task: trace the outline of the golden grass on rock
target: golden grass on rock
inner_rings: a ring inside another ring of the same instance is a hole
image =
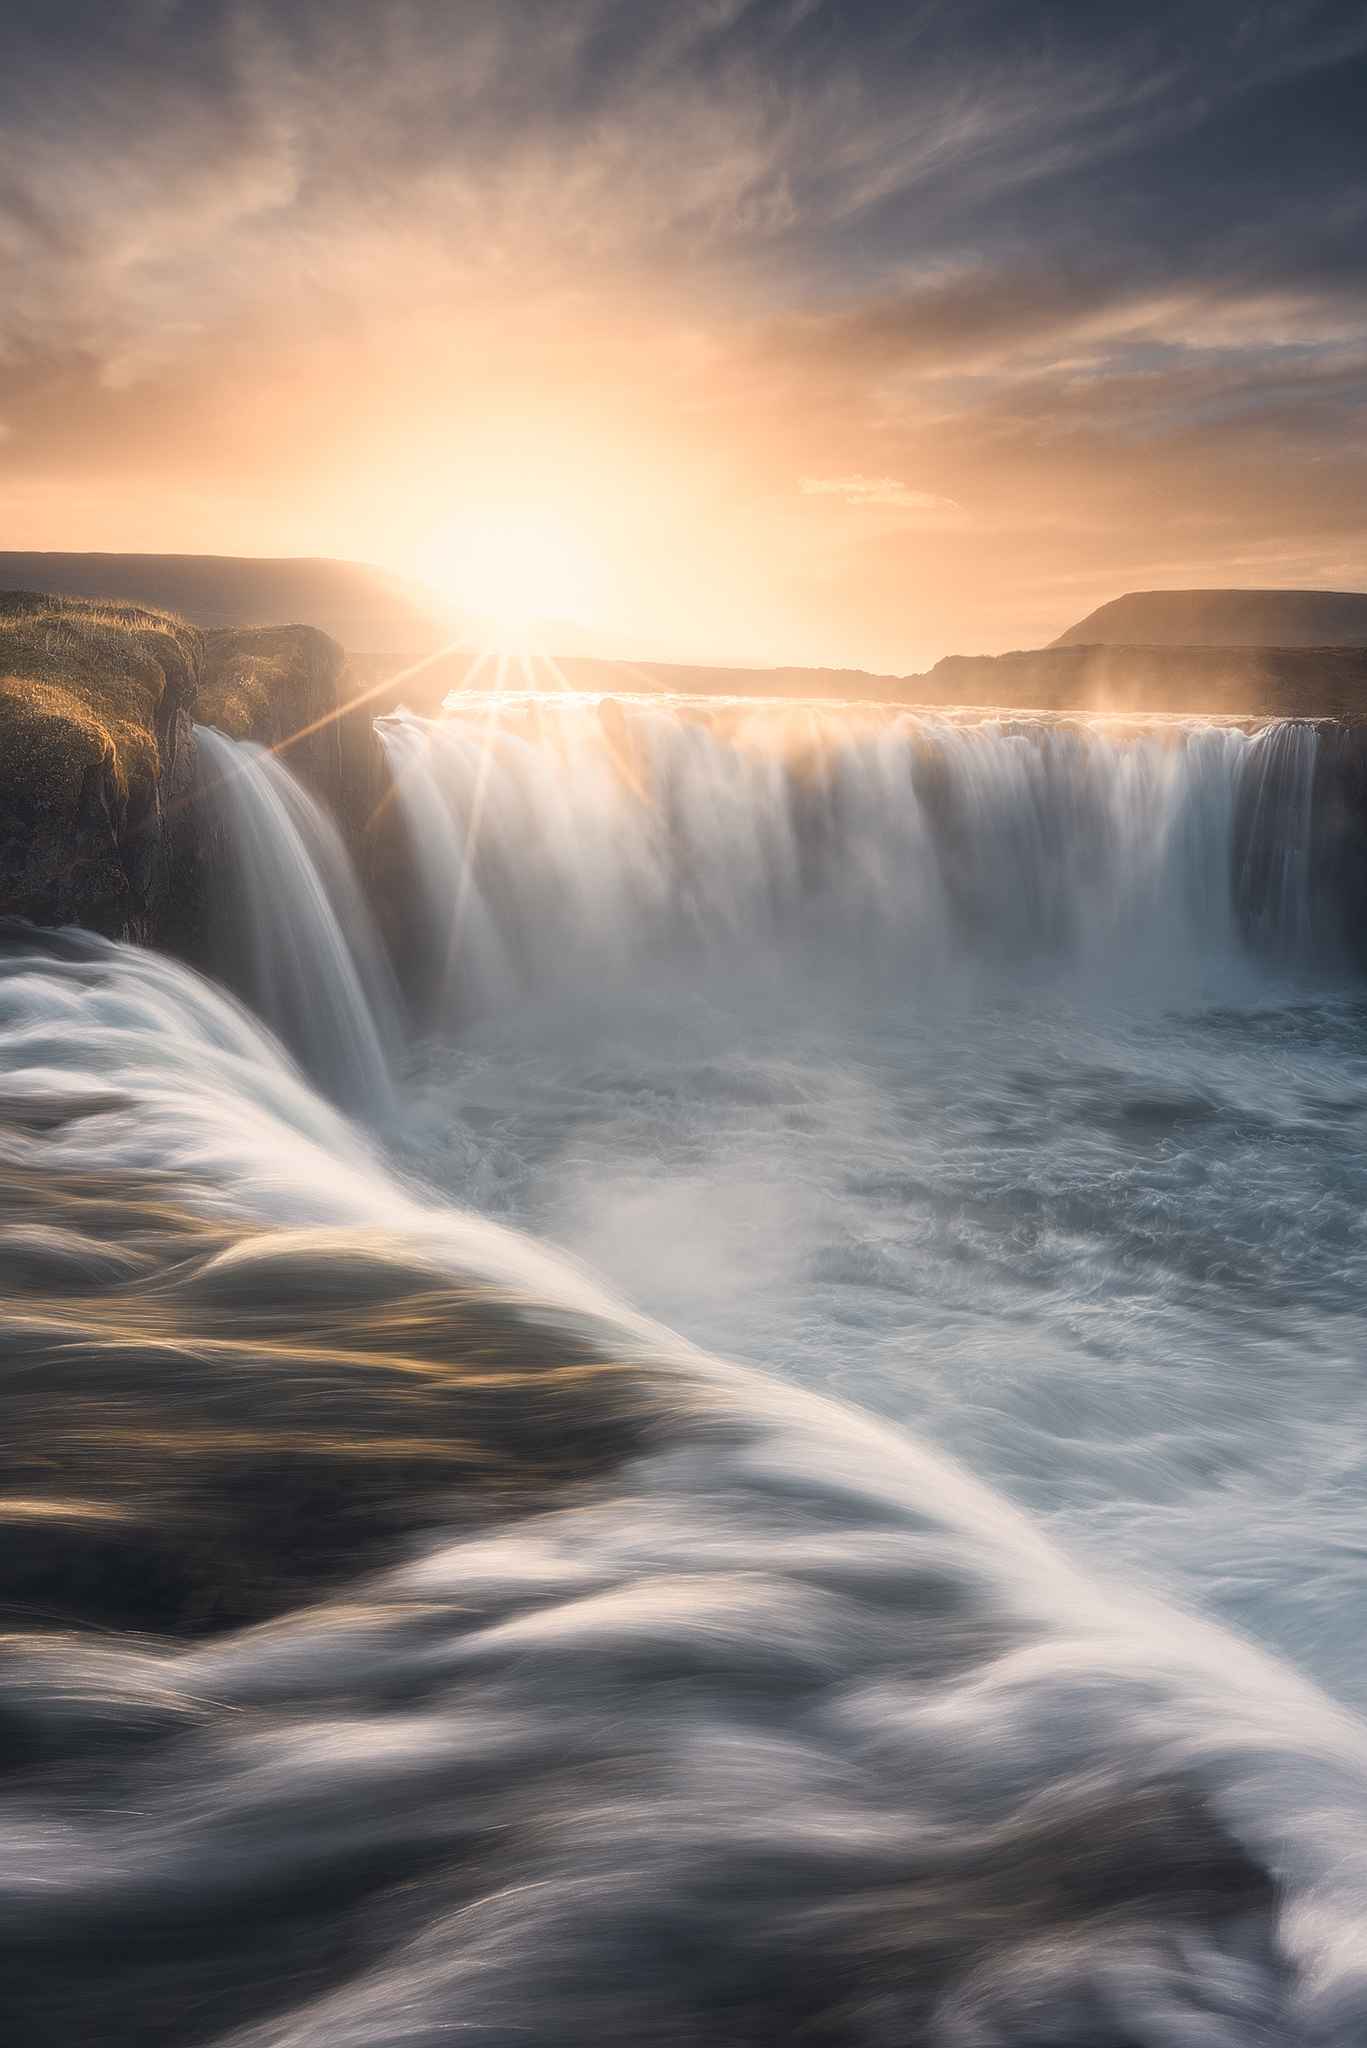
[[[0,594],[0,907],[48,923],[82,922],[116,934],[135,934],[153,884],[155,824],[162,785],[197,686],[204,642],[197,630],[168,613],[119,603],[14,592]]]
[[[197,630],[170,614],[129,605],[19,593],[0,594],[0,688],[5,706],[0,725],[8,743],[18,736],[20,752],[9,743],[0,754],[0,790],[23,773],[56,773],[58,794],[68,788],[72,775],[91,760],[109,758],[122,792],[155,779],[159,769],[158,715],[171,680],[196,670],[202,639]]]

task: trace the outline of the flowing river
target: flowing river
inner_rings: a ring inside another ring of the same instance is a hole
[[[0,1806],[0,1884],[23,2040],[290,2048],[825,2042],[853,2048],[1349,2048],[1367,2038],[1367,997],[1324,918],[1313,864],[1316,728],[873,713],[827,706],[465,698],[442,721],[381,721],[406,863],[398,908],[373,922],[334,830],[276,762],[210,734],[200,750],[224,844],[221,989],[174,962],[76,935],[11,935],[0,953],[0,1162],[36,1219],[0,1238],[15,1275],[20,1428],[8,1486],[25,1602],[0,1685],[19,1760]]]

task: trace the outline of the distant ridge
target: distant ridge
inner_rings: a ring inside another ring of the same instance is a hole
[[[1311,590],[1190,590],[1132,592],[1106,603],[1059,636],[1052,646],[1318,647],[1367,645],[1367,593]]]
[[[557,663],[537,663],[531,682],[592,692],[811,698],[903,704],[972,705],[1048,711],[1189,712],[1238,716],[1299,716],[1367,720],[1367,592],[1187,590],[1131,593],[1098,608],[1048,647],[993,656],[946,656],[923,675],[796,667],[772,668],[634,660],[585,647],[596,637],[560,623],[547,632]],[[444,620],[423,588],[371,565],[335,559],[0,551],[0,589],[131,602],[170,611],[206,631],[307,626],[331,636],[349,654],[341,686],[347,698],[363,698],[368,717],[400,706],[435,714],[449,692],[490,687],[501,672],[513,689],[529,680],[516,660],[503,670],[479,659],[475,623]]]
[[[319,627],[350,650],[399,655],[424,654],[447,634],[422,590],[371,565],[327,558],[259,558],[228,556],[0,551],[0,590],[25,589],[63,596],[119,599],[168,610],[202,628],[307,624]]]

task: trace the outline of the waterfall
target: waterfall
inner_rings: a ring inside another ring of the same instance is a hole
[[[368,1116],[384,1115],[391,1103],[390,1050],[397,1038],[397,1009],[388,965],[345,847],[334,824],[276,756],[254,743],[235,741],[212,729],[196,727],[200,797],[215,828],[206,879],[211,964],[290,1048],[313,1079],[343,1104]]]
[[[1241,878],[1252,921],[1266,949],[1293,959],[1304,958],[1313,942],[1312,837],[1319,732],[1312,722],[1282,721],[1265,729],[1250,743],[1245,777],[1247,810]]]
[[[651,958],[740,966],[815,951],[826,973],[927,976],[964,957],[1015,966],[1069,964],[1152,979],[1238,952],[1247,941],[1284,958],[1303,957],[1309,941],[1309,821],[1317,736],[1312,724],[1280,723],[1258,734],[1202,722],[996,719],[817,704],[617,698],[465,696],[435,723],[402,713],[378,722],[412,852],[415,884],[446,1016],[488,1010],[547,985],[616,986]]]

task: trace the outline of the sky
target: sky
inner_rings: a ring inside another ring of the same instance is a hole
[[[910,672],[945,654],[1037,645],[1124,589],[1202,585],[1367,588],[1367,8],[1308,0],[1130,0],[183,0],[7,0],[0,82],[0,547],[344,555],[435,580],[460,602],[527,576],[536,604],[641,657],[798,662]]]

